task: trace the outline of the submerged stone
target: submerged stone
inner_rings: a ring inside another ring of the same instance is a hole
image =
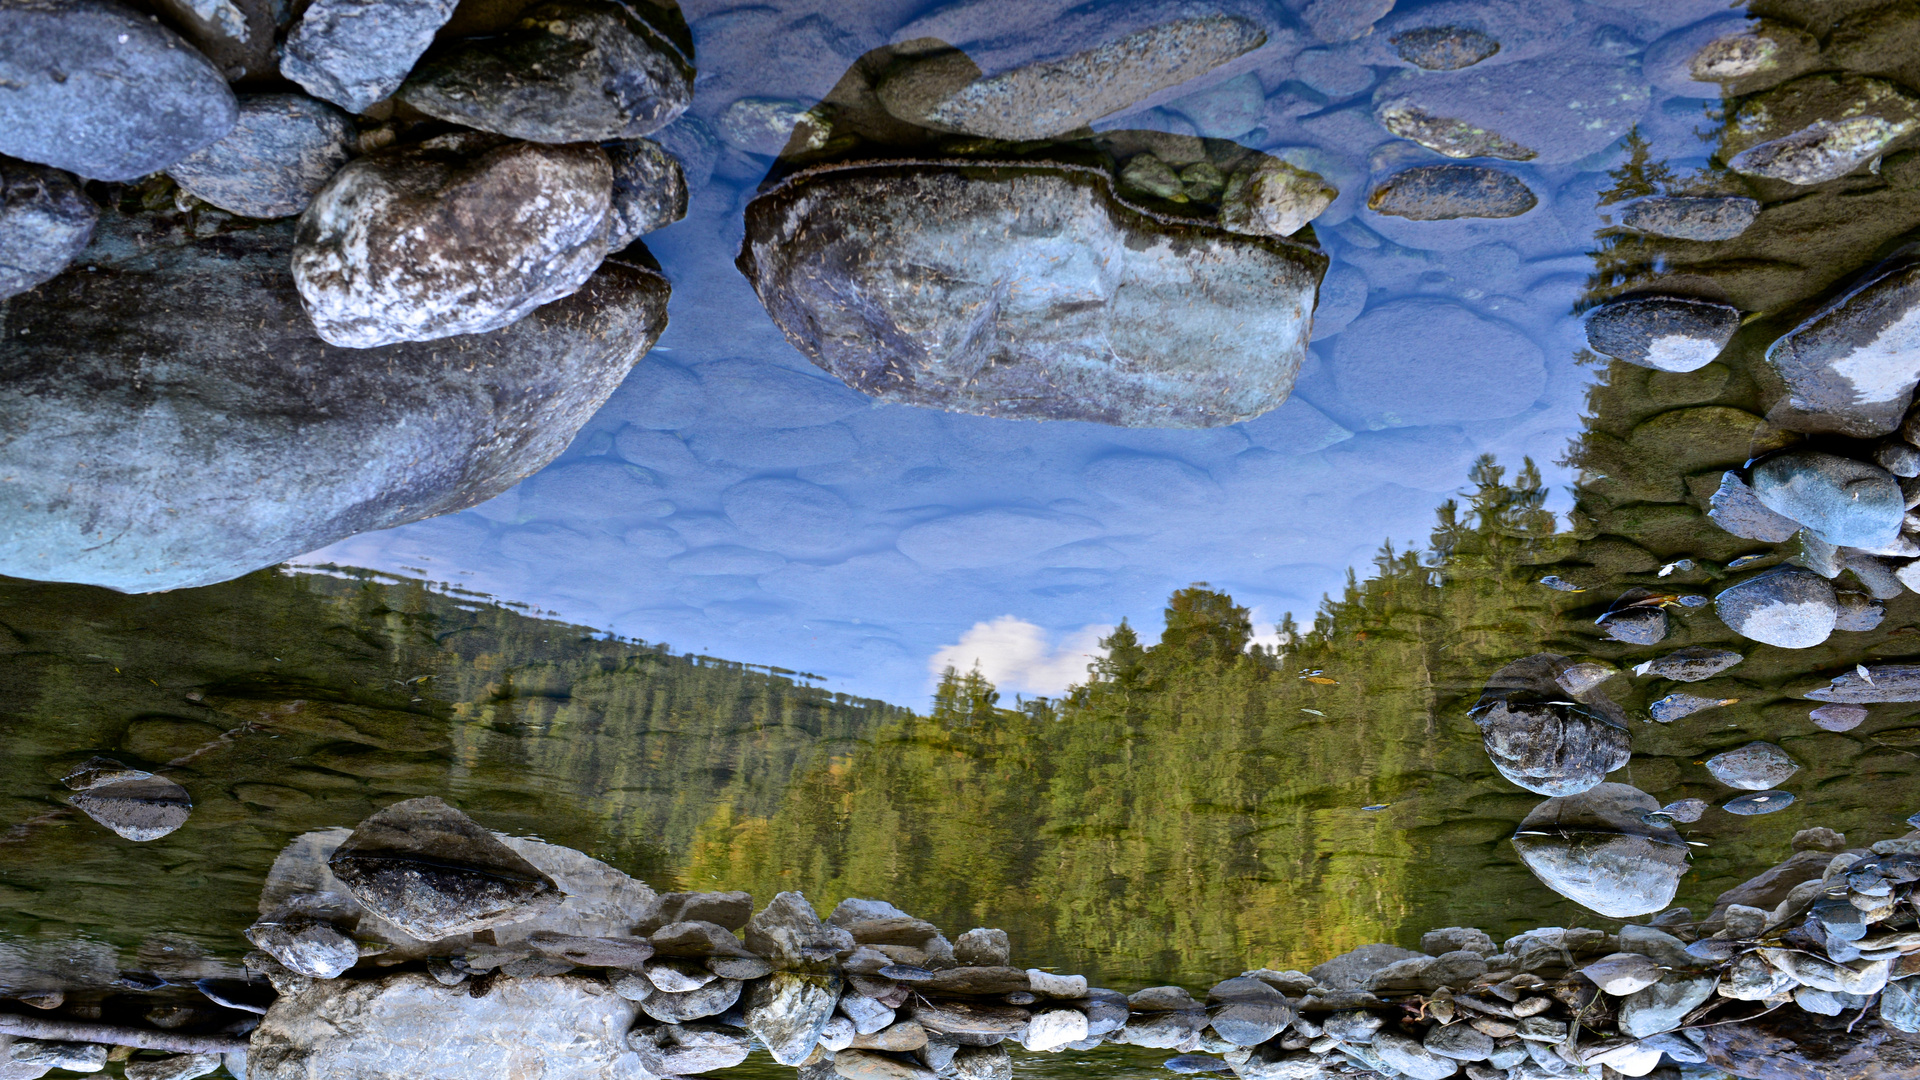
[[[1488,34],[1469,27],[1436,26],[1415,28],[1395,35],[1389,39],[1397,54],[1406,61],[1426,70],[1443,71],[1456,70],[1474,65],[1496,54],[1501,44]]]
[[[1565,657],[1542,653],[1507,664],[1490,677],[1482,696],[1469,714],[1481,730],[1487,753],[1503,776],[1525,789],[1550,796],[1572,795],[1600,784],[1608,773],[1628,764],[1631,739],[1618,706],[1596,688],[1567,701],[1568,693],[1555,677],[1570,666]]]
[[[1621,210],[1621,221],[1624,226],[1647,234],[1671,238],[1702,241],[1720,241],[1738,237],[1756,220],[1760,207],[1756,200],[1741,196],[1647,196],[1626,204]]]
[[[1118,202],[1104,173],[1078,167],[986,164],[965,167],[901,164],[820,169],[795,175],[750,203],[740,267],[790,341],[818,365],[865,393],[898,402],[994,416],[1082,420],[1126,426],[1212,427],[1258,416],[1286,401],[1305,351],[1317,287],[1328,261],[1317,249],[1274,237],[1239,234],[1196,222],[1156,218]]]
[[[1769,419],[1788,429],[1868,438],[1897,431],[1910,406],[1920,378],[1920,261],[1877,272],[1777,339],[1766,351],[1767,362],[1786,385],[1788,395],[1769,412]]]
[[[110,0],[37,0],[0,7],[0,147],[1,154],[62,169],[90,179],[125,182],[165,168],[225,135],[236,120],[236,100],[221,73],[203,56],[157,20]]]
[[[1715,597],[1715,610],[1728,628],[1748,639],[1785,648],[1810,648],[1830,638],[1839,614],[1833,587],[1820,575],[1794,567],[1777,567],[1724,590]]]
[[[1821,707],[1810,710],[1809,717],[1815,726],[1824,730],[1839,732],[1847,731],[1857,727],[1868,718],[1868,710],[1858,705],[1836,704]]]
[[[159,839],[180,828],[188,819],[193,805],[187,791],[174,781],[103,758],[93,758],[62,781],[77,793],[69,798],[70,803],[98,823],[126,839],[141,842]]]
[[[1754,742],[1742,747],[1724,752],[1707,760],[1706,769],[1719,781],[1732,787],[1757,791],[1773,788],[1789,779],[1801,767],[1783,749],[1771,743]]]
[[[1791,806],[1796,798],[1792,793],[1780,790],[1770,790],[1737,797],[1724,804],[1722,808],[1730,813],[1743,816],[1756,816],[1775,812]]]
[[[365,907],[423,942],[474,932],[530,917],[561,899],[553,880],[457,810],[435,797],[424,797],[393,804],[363,821],[328,861],[332,871]]]
[[[1735,472],[1729,471],[1723,474],[1718,488],[1710,500],[1708,515],[1721,528],[1734,536],[1774,543],[1784,543],[1802,528],[1799,523],[1768,508],[1755,496],[1750,486]]]
[[[1690,372],[1716,360],[1740,325],[1740,312],[1731,306],[1683,297],[1645,296],[1619,299],[1598,307],[1587,316],[1585,325],[1587,341],[1594,350],[1609,357],[1661,371]]]
[[[0,157],[0,301],[29,290],[58,275],[87,245],[98,217],[98,208],[69,174],[60,170]]]
[[[460,43],[420,64],[400,89],[396,99],[428,115],[479,130],[548,144],[638,138],[670,124],[685,111],[693,96],[693,71],[675,48],[631,6],[601,0],[560,0],[531,7],[505,32]]]
[[[1527,816],[1513,840],[1523,862],[1550,889],[1598,913],[1613,918],[1632,918],[1668,908],[1688,867],[1686,845],[1670,825],[1651,825],[1641,817],[1659,805],[1651,796],[1622,784],[1601,784],[1579,794],[1545,801]]]
[[[1368,207],[1377,213],[1420,221],[1451,220],[1463,218],[1508,218],[1525,214],[1536,206],[1539,201],[1524,181],[1510,173],[1482,165],[1428,165],[1409,168],[1393,174],[1379,184],[1368,197]]]
[[[1769,457],[1752,469],[1751,485],[1756,498],[1768,508],[1799,523],[1831,545],[1873,550],[1888,545],[1899,535],[1906,509],[1898,480],[1877,465],[1833,454],[1806,450],[1792,450]]]
[[[246,930],[246,938],[292,972],[316,979],[334,979],[354,966],[359,960],[358,946],[350,937],[328,924],[309,922],[271,922],[263,920]]]
[[[287,270],[295,225],[286,222],[222,232],[214,242],[190,234],[183,218],[105,213],[84,262],[33,291],[0,302],[0,319],[36,330],[0,338],[0,425],[12,433],[0,445],[0,488],[10,509],[0,548],[0,574],[145,592],[221,582],[360,533],[475,505],[505,490],[558,455],[664,329],[667,285],[657,273],[626,262],[608,262],[579,293],[490,335],[353,352],[318,339]],[[71,484],[82,462],[90,479],[85,489]]]
[[[1665,655],[1638,665],[1633,670],[1636,675],[1645,676],[1649,675],[1684,682],[1695,682],[1710,678],[1742,662],[1744,658],[1740,653],[1729,650],[1697,646],[1676,649]]]
[[[1857,75],[1821,74],[1806,76],[1744,100],[1731,113],[1722,141],[1728,164],[1735,172],[1803,185],[1817,184],[1843,176],[1873,159],[1891,143],[1920,128],[1920,101],[1891,82]]]
[[[1373,116],[1386,130],[1451,158],[1479,157],[1558,164],[1574,161],[1602,150],[1623,136],[1644,113],[1650,94],[1633,67],[1568,51],[1561,55],[1478,66],[1451,72],[1403,71],[1386,79],[1373,96]],[[1525,99],[1526,107],[1516,107],[1516,99]]]

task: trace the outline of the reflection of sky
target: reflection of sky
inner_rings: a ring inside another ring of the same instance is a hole
[[[918,703],[931,659],[982,660],[1008,691],[1054,692],[1082,670],[1094,628],[1128,617],[1151,634],[1168,592],[1198,579],[1228,590],[1267,624],[1289,610],[1304,618],[1386,539],[1425,541],[1436,503],[1462,484],[1473,457],[1490,452],[1511,467],[1530,454],[1554,483],[1568,479],[1554,463],[1578,428],[1586,375],[1572,360],[1580,335],[1570,311],[1587,276],[1597,193],[1620,156],[1604,136],[1637,121],[1661,154],[1696,158],[1703,103],[1656,88],[1644,113],[1610,118],[1602,135],[1554,141],[1535,164],[1495,163],[1526,178],[1542,206],[1514,220],[1425,223],[1378,217],[1362,205],[1368,177],[1438,156],[1392,138],[1371,119],[1373,89],[1400,68],[1379,34],[1331,48],[1283,29],[1265,49],[1194,85],[1193,96],[1101,124],[1194,130],[1193,123],[1228,123],[1252,86],[1267,96],[1247,142],[1313,165],[1340,186],[1344,195],[1316,225],[1334,263],[1323,291],[1313,351],[1292,401],[1250,423],[1207,431],[1164,431],[990,419],[873,403],[820,372],[784,341],[735,267],[742,208],[767,161],[729,149],[684,221],[647,238],[675,286],[667,334],[559,460],[506,495],[474,510],[348,539],[309,558],[426,575],[680,649],[822,673],[834,688]],[[883,43],[908,21],[882,4],[733,8],[689,2],[702,67],[694,113],[710,121],[741,95],[818,98],[857,54]],[[1444,5],[1509,20],[1508,48],[1480,67],[1520,100],[1578,109],[1595,75],[1637,71],[1640,46],[1713,9],[1685,3],[1590,7],[1547,3]]]

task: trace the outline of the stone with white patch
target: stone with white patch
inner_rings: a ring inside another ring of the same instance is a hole
[[[1586,338],[1595,351],[1618,360],[1662,371],[1687,372],[1696,370],[1717,359],[1741,323],[1740,312],[1729,305],[1683,297],[1635,296],[1609,302],[1591,312],[1586,318]]]
[[[1832,585],[1819,575],[1794,567],[1779,567],[1723,590],[1715,599],[1715,610],[1730,629],[1748,639],[1785,648],[1808,648],[1823,642],[1831,635],[1838,617],[1838,606]]]
[[[1876,273],[1779,338],[1767,351],[1766,360],[1786,385],[1788,394],[1768,415],[1773,422],[1793,430],[1834,433],[1859,438],[1885,435],[1899,428],[1920,382],[1920,262],[1904,262]]]

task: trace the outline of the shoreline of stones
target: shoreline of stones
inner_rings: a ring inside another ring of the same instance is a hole
[[[548,844],[509,846],[436,798],[397,803],[366,820],[325,859],[335,882],[362,905],[357,921],[320,893],[265,896],[246,964],[274,993],[202,992],[241,1014],[250,1044],[225,1056],[228,1071],[251,1080],[324,1075],[350,1080],[392,1075],[395,1060],[425,1069],[437,1052],[482,1072],[516,1041],[485,1025],[524,1027],[535,1054],[550,1027],[575,1061],[545,1061],[550,1079],[617,1069],[639,1078],[694,1075],[741,1064],[756,1043],[810,1080],[1009,1080],[1009,1045],[1037,1054],[1114,1044],[1175,1051],[1165,1066],[1176,1073],[1231,1073],[1243,1080],[1332,1080],[1336,1077],[1496,1080],[1659,1075],[1708,1066],[1733,1073],[1802,1056],[1817,1071],[1821,1053],[1875,1046],[1920,1031],[1919,833],[1857,849],[1828,829],[1803,830],[1791,857],[1722,896],[1704,920],[1680,908],[1616,931],[1545,926],[1496,943],[1482,930],[1456,926],[1426,933],[1418,950],[1368,944],[1304,972],[1256,969],[1215,984],[1200,998],[1175,985],[1124,993],[1091,986],[1084,977],[1013,967],[1006,933],[978,927],[949,940],[939,928],[881,901],[845,899],[823,920],[799,893],[782,892],[757,910],[746,892],[656,894],[605,865]],[[60,995],[30,1002],[56,1011],[5,1049],[18,1080],[58,1067],[91,1073],[125,1052],[59,1035],[100,1029],[60,1018]],[[191,1080],[221,1067],[222,1057],[205,1052],[128,1061],[129,1080]],[[605,888],[593,898],[566,894],[523,851],[585,867]],[[622,894],[631,902],[611,916],[622,937],[525,927],[572,924]],[[367,935],[405,940],[390,951]]]

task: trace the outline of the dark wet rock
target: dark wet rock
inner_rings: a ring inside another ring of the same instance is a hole
[[[1573,664],[1556,676],[1555,682],[1569,694],[1577,697],[1593,689],[1619,673],[1618,669],[1606,664],[1595,662]]]
[[[1388,944],[1368,944],[1357,948],[1314,967],[1308,974],[1318,986],[1334,990],[1365,990],[1376,973],[1394,963],[1423,956],[1424,954]]]
[[[0,157],[0,300],[25,292],[56,276],[87,246],[98,217],[98,209],[68,172]]]
[[[889,71],[875,86],[878,101],[896,118],[931,129],[1016,141],[1056,138],[1122,109],[1159,90],[1186,81],[1266,43],[1266,32],[1251,20],[1223,14],[1190,14],[1141,28],[1129,23],[1125,12],[1083,8],[1048,25],[1047,38],[1075,50],[987,75],[965,51],[948,48],[914,56]]]
[[[1747,484],[1736,472],[1723,473],[1719,487],[1711,499],[1708,514],[1722,529],[1738,537],[1782,544],[1800,530],[1799,523],[1778,514],[1761,503]]]
[[[610,251],[620,251],[642,235],[685,218],[688,204],[688,186],[680,163],[657,143],[648,139],[634,139],[605,145],[613,173],[608,246]]]
[[[606,254],[612,169],[604,152],[594,146],[553,147],[530,143],[493,144],[453,137],[358,160],[338,172],[301,216],[293,260],[293,277],[318,334],[332,345],[360,348],[486,332],[509,326],[537,308],[572,294],[591,276]]]
[[[1007,967],[963,967],[933,972],[933,977],[915,984],[916,991],[971,995],[994,995],[1027,991],[1031,987],[1025,970]]]
[[[1838,608],[1835,629],[1839,631],[1861,632],[1875,629],[1883,620],[1886,613],[1883,606],[1865,594],[1849,591],[1836,592]]]
[[[110,1050],[108,1046],[94,1043],[55,1041],[24,1038],[17,1038],[7,1050],[10,1062],[16,1067],[39,1067],[63,1069],[71,1072],[96,1073],[104,1070]]]
[[[1816,184],[1844,176],[1878,156],[1889,145],[1920,128],[1920,101],[1891,82],[1857,75],[1823,74],[1806,76],[1743,100],[1731,113],[1723,137],[1722,152],[1735,172],[1802,185]]]
[[[910,1008],[912,1019],[918,1022],[930,1032],[951,1036],[1003,1036],[1017,1034],[1028,1022],[1031,1014],[1025,1009],[1013,1006],[955,1001],[932,1001],[916,998]]]
[[[1436,1025],[1427,1032],[1422,1044],[1429,1054],[1462,1062],[1486,1061],[1493,1053],[1495,1045],[1492,1037],[1477,1030],[1466,1023],[1455,1023],[1450,1025]]]
[[[799,892],[781,892],[748,922],[745,933],[747,949],[772,961],[778,970],[807,970],[829,962],[839,953],[850,951],[856,946],[853,935],[843,928],[824,923]]]
[[[1636,676],[1652,676],[1685,682],[1697,682],[1713,677],[1742,662],[1742,655],[1731,650],[1694,646],[1675,650],[1660,657],[1638,665],[1633,669]]]
[[[1412,1080],[1444,1080],[1458,1071],[1460,1063],[1451,1058],[1435,1054],[1414,1039],[1396,1030],[1388,1029],[1377,1033],[1372,1042],[1372,1048],[1395,1072]]]
[[[1833,678],[1829,686],[1808,691],[1803,696],[1812,700],[1857,705],[1890,702],[1920,701],[1920,665],[1884,665],[1867,666],[1864,675],[1859,670],[1849,671]]]
[[[203,1053],[177,1054],[158,1059],[128,1061],[124,1067],[125,1080],[194,1080],[198,1077],[212,1073],[221,1067],[221,1056],[217,1054]]]
[[[1368,207],[1377,213],[1421,221],[1450,220],[1464,218],[1509,218],[1525,214],[1536,206],[1539,201],[1523,180],[1512,174],[1491,167],[1472,165],[1425,165],[1401,170],[1381,182],[1369,195]]]
[[[604,0],[558,0],[531,8],[505,33],[461,42],[420,64],[396,94],[398,100],[422,113],[479,130],[545,143],[562,143],[635,138],[649,134],[679,118],[693,98],[693,70],[671,43],[631,7]]]
[[[1892,1080],[1920,1071],[1920,1041],[1869,1021],[1848,1032],[1848,1024],[1822,1020],[1791,1008],[1773,1011],[1744,1022],[1706,1025],[1697,1030],[1698,1040],[1711,1066],[1763,1080]]]
[[[1889,440],[1874,448],[1873,462],[1898,478],[1912,478],[1920,475],[1920,450],[1902,441]]]
[[[299,94],[258,94],[241,98],[237,122],[224,137],[171,165],[166,171],[188,194],[236,215],[255,218],[277,218],[299,214],[337,171],[346,164],[357,136],[350,118],[333,107]]]
[[[829,915],[827,922],[850,932],[855,943],[863,945],[898,945],[922,947],[928,939],[940,936],[940,930],[933,924],[909,915],[891,904],[879,901],[850,898],[840,902]]]
[[[1920,263],[1904,263],[1876,273],[1777,339],[1766,352],[1767,362],[1786,385],[1789,394],[1768,413],[1771,421],[1793,430],[1834,433],[1865,439],[1898,430],[1920,382]]]
[[[1729,240],[1741,235],[1757,218],[1760,209],[1758,201],[1742,196],[1648,196],[1630,202],[1620,209],[1621,225],[1643,233],[1670,238],[1703,241]]]
[[[1730,813],[1743,816],[1754,816],[1772,813],[1789,807],[1797,799],[1792,793],[1779,790],[1770,790],[1737,797],[1722,805],[1722,809]]]
[[[283,923],[263,921],[255,924],[246,931],[247,940],[266,952],[287,969],[314,979],[330,979],[338,977],[359,962],[359,950],[352,938],[333,927],[322,923],[304,922]]]
[[[1723,622],[1736,633],[1752,640],[1785,648],[1806,648],[1823,643],[1831,634],[1839,613],[1832,585],[1818,575],[1795,567],[1777,567],[1726,589],[1715,597],[1715,610]]]
[[[628,969],[638,969],[655,953],[652,944],[644,939],[590,937],[545,930],[528,934],[523,943],[537,955],[585,967],[602,967]]]
[[[1447,927],[1428,931],[1422,935],[1420,952],[1436,957],[1450,952],[1467,951],[1489,956],[1497,951],[1495,944],[1485,931],[1474,927]]]
[[[1385,80],[1374,93],[1374,117],[1388,131],[1452,158],[1485,157],[1553,164],[1571,162],[1597,152],[1621,137],[1643,114],[1650,95],[1630,66],[1564,55],[1443,73],[1404,71]],[[1517,110],[1512,104],[1518,95],[1526,95],[1530,106]]]
[[[1602,784],[1579,794],[1551,799],[1533,809],[1512,840],[1523,862],[1548,888],[1600,914],[1613,918],[1630,918],[1663,910],[1670,905],[1687,868],[1687,847],[1671,826],[1648,825],[1641,816],[1659,805],[1651,796],[1622,784]]]
[[[652,939],[655,950],[668,956],[727,956],[748,957],[753,955],[734,932],[721,925],[698,919],[688,919],[682,922],[669,923],[654,931]]]
[[[742,891],[721,892],[687,892],[662,894],[659,898],[657,910],[652,916],[634,928],[636,933],[654,934],[671,924],[683,922],[699,922],[713,925],[727,931],[739,930],[745,926],[753,913],[752,894]]]
[[[1741,323],[1740,311],[1728,305],[1680,297],[1636,296],[1612,301],[1593,310],[1586,318],[1585,326],[1588,345],[1605,356],[1661,371],[1687,372],[1699,369],[1718,357]]]
[[[1763,791],[1783,783],[1801,767],[1780,747],[1768,742],[1754,742],[1707,759],[1706,768],[1715,779],[1731,787],[1754,791]]]
[[[981,966],[1001,966],[1007,964],[1010,958],[1010,943],[1005,931],[997,929],[975,928],[962,934],[953,941],[953,950],[956,960],[963,964]]]
[[[1809,717],[1814,725],[1823,730],[1838,732],[1849,731],[1863,723],[1868,717],[1868,710],[1858,705],[1835,704],[1820,707],[1810,710]]]
[[[1555,676],[1569,665],[1565,657],[1542,653],[1504,666],[1490,677],[1482,696],[1469,714],[1481,730],[1487,752],[1502,775],[1522,787],[1545,795],[1571,795],[1601,783],[1606,774],[1628,763],[1631,738],[1619,708],[1599,690],[1591,690],[1570,702]]]
[[[0,153],[99,180],[124,181],[161,170],[224,136],[236,120],[236,100],[219,70],[170,30],[113,0],[34,0],[0,8],[0,108]]]
[[[1302,21],[1322,41],[1330,43],[1345,42],[1366,36],[1373,31],[1374,24],[1392,10],[1394,0],[1311,0],[1301,12]]]
[[[1319,251],[1283,240],[1158,221],[1115,202],[1105,174],[1070,167],[988,166],[966,169],[901,164],[799,174],[750,203],[740,267],[790,341],[816,363],[858,390],[887,400],[988,415],[1092,421],[1126,426],[1210,427],[1258,416],[1285,401],[1305,351],[1315,293],[1327,261]],[[1091,270],[1108,262],[1066,256],[1069,250],[1108,251],[1115,244],[1129,252],[1116,270]],[[902,273],[928,285],[912,290],[896,288]]]
[[[1808,450],[1790,450],[1768,458],[1752,469],[1752,487],[1757,500],[1776,513],[1796,521],[1832,545],[1873,549],[1892,543],[1899,533],[1906,508],[1898,480],[1878,466],[1838,455]]]
[[[454,11],[456,0],[314,0],[286,37],[279,64],[281,74],[316,97],[361,114],[396,91]]]
[[[1607,639],[1641,645],[1654,645],[1665,639],[1669,631],[1669,619],[1664,609],[1657,606],[1628,606],[1606,613],[1597,621],[1606,633]]]
[[[1290,1004],[1281,993],[1258,979],[1240,977],[1222,981],[1209,990],[1206,1003],[1214,1032],[1227,1042],[1237,1046],[1255,1046],[1276,1036],[1292,1022],[1294,1014]]]
[[[426,797],[393,804],[362,822],[329,860],[331,870],[363,906],[423,942],[486,929],[527,918],[559,902],[561,896],[553,880],[462,813],[435,797]]]
[[[749,1036],[739,1029],[712,1024],[688,1023],[636,1028],[628,1034],[628,1044],[648,1071],[657,1076],[689,1076],[741,1065],[749,1055],[751,1043]]]
[[[404,973],[370,981],[336,980],[316,983],[304,994],[277,999],[252,1035],[247,1067],[250,1080],[369,1080],[400,1075],[427,1076],[532,1075],[551,1080],[609,1080],[640,1075],[641,1063],[625,1042],[637,1008],[598,981],[567,976],[495,980],[484,995],[474,996],[465,986],[445,987],[423,973]]]
[[[1759,953],[1770,963],[1804,985],[1839,993],[1869,995],[1880,992],[1888,982],[1892,965],[1886,960],[1842,964],[1809,953],[1780,948],[1762,948]]]
[[[188,792],[174,781],[103,758],[93,758],[62,781],[76,793],[68,798],[70,803],[98,823],[126,839],[138,842],[160,839],[181,827],[189,818],[192,806]]]
[[[1649,705],[1649,714],[1656,723],[1668,723],[1704,710],[1732,704],[1736,699],[1712,698],[1683,693],[1674,693],[1657,700]]]
[[[1449,71],[1469,67],[1490,57],[1499,51],[1500,43],[1489,35],[1473,28],[1450,26],[1432,26],[1413,29],[1394,35],[1390,41],[1398,55],[1406,61],[1426,70]]]

